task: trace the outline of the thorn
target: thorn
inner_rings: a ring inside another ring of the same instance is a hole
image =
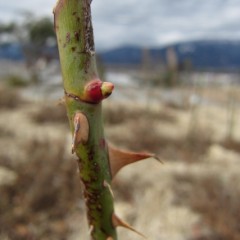
[[[106,240],[113,240],[113,238],[109,236],[109,238],[108,236]]]
[[[83,113],[79,112],[75,114],[74,119],[74,131],[72,141],[72,154],[76,151],[76,147],[79,143],[83,143],[84,145],[88,140],[89,130],[89,126],[87,118]]]
[[[91,235],[94,229],[94,226],[92,225],[90,225],[89,229],[88,234]]]
[[[108,188],[113,198],[114,198],[114,196],[113,192],[111,188],[111,185],[105,180],[104,179],[103,186],[107,188]]]
[[[61,0],[57,0],[57,2],[53,8],[53,14],[55,14],[56,10],[55,12],[57,5],[58,7],[58,5],[60,1]]]
[[[164,162],[159,156],[153,155],[152,157],[159,162],[163,164],[164,164]]]
[[[112,177],[113,178],[117,173],[120,169],[127,165],[138,161],[152,157],[160,161],[162,161],[153,154],[147,153],[139,153],[127,151],[124,151],[116,148],[110,145],[109,145],[108,149],[109,153],[109,158],[111,171]]]
[[[136,233],[146,239],[147,239],[147,237],[135,229],[127,223],[122,220],[117,216],[116,215],[114,212],[112,215],[112,222],[115,228],[116,227],[123,227],[132,231]]]

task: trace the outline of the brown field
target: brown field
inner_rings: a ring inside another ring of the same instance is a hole
[[[208,89],[203,93],[205,98],[213,100],[220,104],[210,105],[178,105],[154,100],[144,104],[131,103],[127,104],[106,100],[104,107],[104,119],[107,139],[117,146],[128,149],[155,152],[164,160],[164,164],[160,164],[152,158],[123,169],[114,181],[112,187],[115,195],[116,213],[152,240],[240,240],[240,135],[238,97],[236,101],[234,111],[228,103],[228,96],[225,89],[214,89]],[[35,101],[26,100],[18,91],[1,87],[0,96],[0,240],[54,240],[65,239],[69,240],[86,239],[88,234],[85,212],[77,170],[76,157],[70,153],[71,138],[64,107],[55,101]],[[124,229],[119,229],[119,239],[139,240],[141,237]],[[184,94],[189,95],[189,90],[185,90]],[[233,121],[229,121],[229,111],[231,116]]]

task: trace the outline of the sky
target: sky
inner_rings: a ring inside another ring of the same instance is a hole
[[[204,39],[222,39],[227,40],[229,39],[240,40],[240,0],[122,0],[118,1],[110,0],[92,0],[92,14],[96,48],[102,50],[110,49],[124,45],[137,45],[145,47],[157,47],[181,41]],[[21,18],[21,13],[25,11],[31,11],[37,16],[52,16],[52,10],[57,0],[0,0],[0,22],[19,21]],[[22,3],[16,7],[16,2]]]

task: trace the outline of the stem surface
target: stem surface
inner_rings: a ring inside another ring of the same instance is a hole
[[[73,137],[73,151],[78,157],[78,163],[80,171],[80,175],[84,188],[84,194],[87,210],[87,214],[90,231],[91,239],[98,240],[117,239],[116,229],[112,221],[112,217],[114,212],[113,203],[113,199],[110,188],[111,180],[111,173],[109,163],[108,148],[105,140],[103,128],[102,117],[101,100],[111,94],[113,86],[105,85],[99,80],[96,65],[90,4],[90,0],[59,0],[54,10],[54,22],[58,45],[62,72],[65,94],[65,101],[70,125]]]

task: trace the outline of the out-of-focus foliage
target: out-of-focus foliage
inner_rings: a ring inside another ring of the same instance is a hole
[[[12,33],[15,29],[16,28],[16,24],[12,22],[13,23],[3,24],[4,23],[0,24],[0,34],[5,33]]]
[[[0,37],[2,33],[3,34],[7,34],[6,33],[14,35],[19,42],[30,42],[36,45],[40,45],[41,46],[46,44],[47,43],[47,39],[51,38],[55,38],[55,34],[53,25],[53,21],[49,18],[48,17],[44,17],[39,19],[29,16],[21,23],[14,22],[6,23],[0,23]]]
[[[46,45],[49,38],[55,38],[55,34],[52,21],[48,18],[43,18],[41,19],[36,21],[32,24],[29,27],[29,40],[35,45],[40,45],[38,46]]]

